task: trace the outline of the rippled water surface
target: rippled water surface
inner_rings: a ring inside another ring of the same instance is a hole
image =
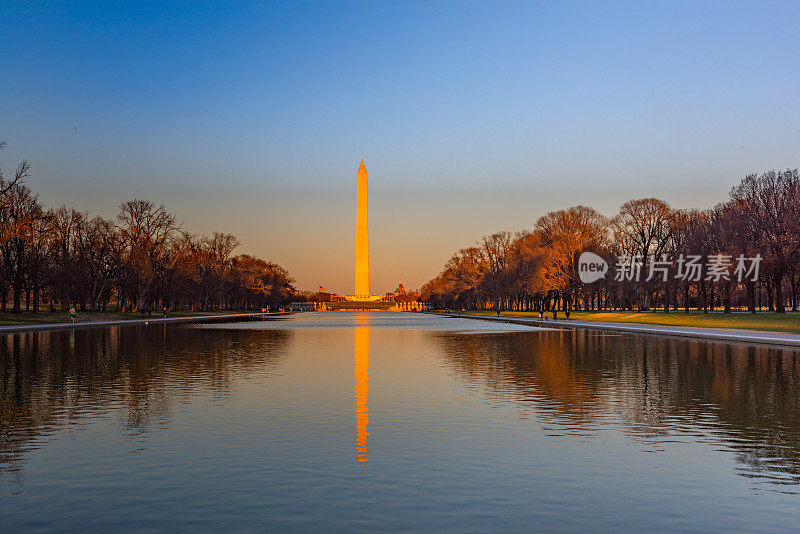
[[[0,526],[7,533],[23,527],[48,530],[135,529],[456,530],[481,532],[503,530],[714,530],[787,531],[800,525],[800,364],[797,352],[745,345],[583,331],[544,330],[417,314],[327,312],[252,322],[115,328],[12,335],[0,339]]]

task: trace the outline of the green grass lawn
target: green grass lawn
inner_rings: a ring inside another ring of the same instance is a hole
[[[39,313],[25,312],[15,314],[8,312],[0,313],[0,326],[7,326],[37,324],[64,323],[70,323],[68,312],[55,311],[55,312],[44,311]],[[76,323],[99,321],[111,321],[141,319],[142,315],[138,312],[128,312],[124,313],[111,311],[105,312],[84,312],[78,311],[76,317]],[[182,311],[168,312],[168,317],[203,316],[245,312],[226,311],[220,312]],[[154,310],[151,318],[159,318],[164,317],[161,313]]]
[[[777,314],[765,312],[754,314],[739,312],[728,314],[717,312],[705,314],[694,312],[686,313],[682,311],[666,313],[662,312],[571,312],[570,320],[648,324],[676,326],[741,329],[795,333],[800,333],[800,313]],[[533,318],[538,316],[538,312],[502,312],[501,316]],[[472,314],[496,315],[495,311],[490,310],[486,311],[481,310],[468,312]],[[564,319],[563,313],[559,313],[559,319]]]

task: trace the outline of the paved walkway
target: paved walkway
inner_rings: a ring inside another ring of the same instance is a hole
[[[96,321],[78,322],[73,324],[68,322],[60,323],[34,324],[27,324],[0,326],[0,334],[48,330],[66,330],[125,325],[143,325],[167,323],[207,322],[220,319],[241,318],[252,318],[256,317],[284,315],[289,312],[272,312],[268,313],[240,313],[216,315],[188,316],[182,316],[162,318],[138,319],[122,319],[102,321]]]
[[[450,317],[457,317],[522,324],[535,327],[595,329],[606,331],[675,336],[709,340],[733,341],[766,344],[800,347],[800,335],[796,334],[747,330],[668,326],[589,321],[559,320],[540,321],[534,318],[506,317],[499,317],[485,315],[453,314],[440,314]]]

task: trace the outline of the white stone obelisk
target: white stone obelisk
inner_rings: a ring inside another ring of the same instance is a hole
[[[367,298],[370,296],[369,281],[369,251],[367,173],[363,159],[362,158],[358,171],[357,186],[357,206],[356,239],[355,284],[355,297]]]

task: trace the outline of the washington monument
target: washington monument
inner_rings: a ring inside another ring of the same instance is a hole
[[[357,186],[357,206],[356,239],[355,278],[355,297],[360,298],[369,299],[370,295],[369,280],[369,245],[368,210],[367,171],[362,158],[358,171]]]

